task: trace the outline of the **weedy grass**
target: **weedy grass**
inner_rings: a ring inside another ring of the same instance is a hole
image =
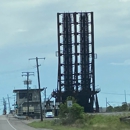
[[[29,124],[28,125],[32,127],[39,128],[44,128],[56,130],[130,130],[130,123],[120,122],[120,117],[122,116],[118,115],[90,115],[86,114],[84,117],[84,119],[79,119],[75,121],[75,123],[67,125],[68,124],[64,125],[63,125],[61,121],[59,119],[58,121],[54,119],[53,121],[45,120],[42,122],[33,122]]]

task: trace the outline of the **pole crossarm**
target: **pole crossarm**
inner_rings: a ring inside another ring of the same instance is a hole
[[[40,58],[36,57],[37,58],[29,58],[29,60],[41,59],[44,59],[45,61],[45,56],[44,58]]]
[[[34,75],[34,72],[22,72],[22,76],[29,76]]]

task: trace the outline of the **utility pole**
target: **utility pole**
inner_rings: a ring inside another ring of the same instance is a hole
[[[9,115],[11,112],[10,102],[9,98],[11,98],[7,95],[8,102],[9,106]]]
[[[38,81],[39,91],[40,105],[41,119],[42,122],[43,120],[43,115],[42,106],[41,97],[41,93],[40,80],[39,71],[39,67],[40,65],[38,63],[38,59],[44,59],[45,61],[45,58],[40,58],[36,57],[36,58],[31,58],[28,60],[34,60],[35,59],[36,61],[37,71]]]
[[[106,113],[107,111],[107,105],[108,101],[107,103],[107,97],[106,100]]]
[[[13,107],[14,105],[14,111],[15,109],[16,102],[15,101],[16,95],[12,95],[14,96],[14,102]]]
[[[43,89],[45,89],[45,103],[46,101],[46,91],[47,87]]]
[[[4,97],[3,99],[3,103],[4,107],[3,111],[3,115],[6,115],[6,111],[7,113],[6,108],[6,101]]]
[[[34,75],[34,72],[22,72],[22,76],[27,76],[27,80],[23,81],[25,82],[23,83],[27,85],[27,115],[29,118],[29,84],[31,84],[31,81],[29,80],[29,76]]]
[[[44,102],[46,105],[46,91],[47,87],[45,87],[44,90],[44,95],[45,97]],[[44,119],[45,117],[45,112],[46,114],[45,105],[44,107]]]
[[[127,102],[126,99],[126,91],[124,89],[125,100],[125,104]]]

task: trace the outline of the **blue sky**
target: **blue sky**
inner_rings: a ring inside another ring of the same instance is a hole
[[[27,77],[22,77],[22,72],[34,72],[36,76],[30,76],[30,79],[32,79],[32,85],[29,86],[32,88],[36,88],[37,86],[36,61],[34,60],[29,61],[28,59],[37,57],[42,58],[46,57],[46,60],[39,60],[40,67],[40,71],[41,87],[47,87],[47,96],[49,96],[56,87],[57,83],[57,57],[54,55],[57,50],[57,24],[56,17],[58,12],[76,12],[84,11],[88,12],[93,11],[94,13],[95,39],[95,51],[98,57],[95,62],[96,78],[96,84],[97,88],[101,88],[101,91],[98,95],[99,101],[99,105],[103,107],[106,105],[106,97],[109,103],[114,106],[119,105],[126,100],[125,99],[124,91],[126,91],[126,98],[127,102],[130,102],[130,50],[130,28],[130,11],[129,7],[130,3],[130,0],[92,0],[94,1],[86,0],[65,0],[67,1],[59,0],[55,0],[51,1],[45,0],[5,0],[7,1],[0,0],[0,62],[1,60],[0,69],[0,89],[1,87],[0,96],[0,109],[3,109],[2,102],[2,98],[7,97],[7,93],[10,97],[10,101],[12,105],[14,101],[13,96],[13,89],[26,88],[23,82]]]

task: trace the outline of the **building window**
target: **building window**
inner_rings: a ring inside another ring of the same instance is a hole
[[[21,99],[26,98],[27,100],[27,93],[19,93],[19,99]],[[32,93],[29,93],[28,97],[29,101],[32,101]]]
[[[29,101],[32,101],[32,93],[29,93]]]
[[[27,98],[27,93],[19,93],[19,99]]]

